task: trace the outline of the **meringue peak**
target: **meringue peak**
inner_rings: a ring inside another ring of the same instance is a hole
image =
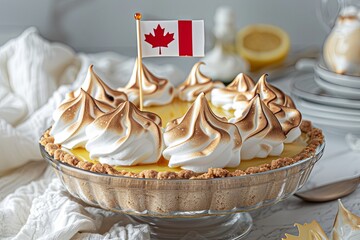
[[[76,111],[80,109],[86,114],[94,113],[94,116],[97,116],[103,113],[98,106],[99,102],[97,101],[93,98],[86,92],[82,89],[79,89],[79,92],[76,96],[72,94],[74,92],[69,92],[69,98],[62,102],[60,106],[56,109],[53,115],[53,118],[56,119],[63,118],[64,121],[73,121],[76,116],[75,114],[74,116],[75,111]],[[89,110],[93,109],[93,111]]]
[[[93,69],[93,65],[89,65],[88,71],[85,80],[82,85],[81,88],[91,95],[94,98],[98,100],[106,103],[114,107],[116,107],[121,103],[127,100],[127,95],[123,92],[115,90],[106,85],[94,71]]]
[[[276,105],[286,106],[285,107],[295,108],[295,106],[291,98],[279,89],[272,85],[267,82],[267,74],[263,74],[260,78],[254,89],[256,93],[260,95],[261,98],[264,102],[271,110],[274,114],[275,113],[282,110]]]
[[[204,93],[200,93],[196,100],[183,117],[169,122],[165,130],[164,136],[164,140],[167,147],[163,152],[163,156],[169,160],[169,167],[179,167],[197,172],[206,172],[211,167],[237,167],[240,163],[240,152],[242,141],[240,134],[235,125],[227,122],[225,118],[220,118],[213,113],[209,106]]]
[[[111,130],[120,132],[124,131],[121,128],[121,124],[118,124],[121,118],[126,118],[130,121],[133,121],[133,115],[138,115],[148,119],[148,120],[152,121],[157,125],[161,126],[161,119],[157,114],[140,110],[132,103],[128,101],[124,101],[126,102],[121,103],[117,108],[112,111],[105,114],[99,119],[95,120],[94,125],[95,125],[100,128],[104,128],[105,127],[109,130]],[[115,123],[112,126],[111,123]]]
[[[55,111],[53,115],[54,123],[51,130],[51,135],[54,136],[55,143],[60,144],[67,148],[72,149],[78,147],[84,147],[87,140],[85,133],[85,127],[94,121],[94,119],[103,114],[103,111],[99,108],[97,104],[99,102],[92,98],[88,93],[81,89],[80,89],[77,97],[72,98],[68,99],[59,106]]]
[[[285,95],[282,91],[271,85],[266,80],[268,75],[267,74],[263,74],[260,78],[258,82],[255,87],[256,91],[256,93],[260,95],[261,98],[268,107],[273,110],[277,111],[274,106],[271,106],[271,103],[275,103],[282,104],[285,102]]]
[[[247,160],[255,157],[264,158],[269,155],[273,156],[277,156],[281,154],[284,147],[283,142],[285,141],[286,137],[279,122],[273,113],[261,99],[259,94],[257,94],[242,111],[242,115],[229,120],[236,125],[243,139],[243,147],[241,151],[241,159]]]
[[[182,124],[190,126],[192,126],[191,123],[195,121],[207,121],[207,117],[208,118],[212,120],[216,120],[225,124],[227,124],[227,122],[226,118],[217,116],[211,109],[205,96],[205,93],[201,92],[198,96],[194,102],[188,110],[183,117],[174,120],[168,123],[167,128],[165,129],[170,130],[174,127]]]
[[[279,122],[275,116],[271,111],[261,99],[259,94],[256,94],[254,98],[250,101],[247,108],[243,110],[243,115],[237,119],[235,123],[241,130],[249,131],[252,133],[248,136],[246,138],[253,136],[261,132],[270,127],[267,132],[267,137],[272,138],[283,141],[285,140],[285,136],[281,126]],[[256,123],[257,124],[251,124],[254,123],[254,118]]]
[[[257,94],[261,100],[271,111],[275,116],[280,123],[284,133],[286,136],[285,144],[293,141],[301,135],[301,131],[299,127],[301,123],[302,119],[300,112],[296,109],[295,105],[290,97],[274,86],[273,86],[266,81],[267,73],[261,76],[258,82],[255,86],[253,90],[237,95],[234,99],[232,106],[235,110],[234,116],[238,118],[244,115],[243,110],[251,103],[249,103]]]
[[[239,73],[235,78],[226,88],[226,89],[231,90],[235,90],[239,92],[246,92],[252,90],[255,86],[255,84],[252,78],[249,76],[243,73]]]
[[[148,112],[144,112],[138,109],[133,103],[127,101],[122,103],[114,110],[99,117],[91,124],[86,129],[86,135],[89,139],[85,148],[89,151],[91,158],[99,158],[99,162],[113,165],[133,166],[131,165],[156,163],[161,156],[163,145],[162,131],[160,126],[161,122],[160,117],[153,113]]]
[[[281,110],[276,113],[275,114],[276,119],[277,118],[281,125],[282,129],[287,137],[286,141],[284,142],[291,142],[301,135],[301,131],[299,128],[300,125],[302,120],[302,116],[300,112],[297,109],[280,105],[274,104],[275,105]]]
[[[197,62],[192,68],[188,76],[184,82],[177,87],[178,96],[181,100],[186,101],[194,101],[198,95],[202,92],[206,94],[210,92],[212,89],[217,88],[223,88],[224,86],[223,82],[218,81],[214,81],[209,77],[205,76],[200,70],[200,66],[205,64],[202,62]],[[208,97],[210,97],[209,94]]]
[[[253,97],[255,93],[254,90],[255,83],[253,81],[248,75],[241,73],[236,76],[236,77],[227,87],[223,88],[216,88],[211,91],[211,101],[214,106],[222,108],[226,110],[232,109],[238,107],[237,105],[246,105],[247,101]],[[234,104],[234,102],[242,102],[238,104]]]
[[[211,78],[204,75],[200,70],[200,66],[206,64],[203,62],[199,62],[195,63],[190,72],[187,78],[184,82],[184,83],[179,86],[186,85],[190,85],[203,84],[212,81],[212,79]]]
[[[141,69],[142,82],[143,100],[143,106],[148,107],[146,106],[163,105],[170,103],[173,100],[175,93],[173,85],[166,79],[160,78],[151,73],[146,66],[142,64]],[[117,89],[126,93],[130,101],[134,103],[135,105],[139,105],[139,92],[140,80],[138,74],[138,59],[136,59],[134,68],[130,79],[127,85],[123,88]]]
[[[168,82],[168,80],[157,77],[149,71],[147,67],[143,64],[142,65],[142,71],[143,77],[142,79],[144,87],[150,86],[152,90],[152,88],[160,87],[164,85]],[[126,88],[130,88],[128,89],[135,87],[138,89],[139,89],[140,83],[137,72],[138,68],[138,59],[136,59],[135,64],[133,75],[132,74],[131,79],[126,87]]]

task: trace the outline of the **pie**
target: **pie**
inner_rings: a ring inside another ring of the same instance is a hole
[[[256,84],[249,76],[241,73],[226,88],[222,82],[214,81],[201,73],[202,62],[195,64],[185,82],[176,88],[170,81],[156,77],[143,65],[141,70],[144,110],[139,109],[139,82],[136,63],[131,79],[125,87],[113,90],[103,82],[90,66],[85,80],[80,89],[70,93],[53,114],[54,124],[41,136],[40,143],[51,157],[66,164],[88,171],[112,175],[139,178],[172,179],[203,179],[242,176],[276,169],[293,164],[307,158],[314,156],[317,149],[324,141],[324,137],[320,129],[314,128],[309,121],[303,120],[290,97],[266,81],[267,75],[263,75]]]

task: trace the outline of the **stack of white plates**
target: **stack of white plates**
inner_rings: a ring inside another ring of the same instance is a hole
[[[360,134],[360,78],[358,77],[338,75],[323,68],[322,70],[316,70],[315,74],[312,73],[295,77],[292,87],[292,95],[295,99],[297,106],[303,114],[304,118],[312,121],[316,124],[325,127],[327,130],[335,132]],[[346,82],[349,86],[334,84],[340,81]],[[332,74],[334,77],[328,78]],[[354,87],[355,85],[359,87],[358,89]],[[314,69],[321,67],[319,65]],[[325,83],[327,87],[323,87]],[[343,89],[344,93],[340,93]],[[335,79],[335,76],[340,79]]]
[[[360,76],[354,76],[337,74],[329,70],[320,63],[314,67],[315,75],[314,81],[323,89],[328,92],[336,96],[342,97],[348,99],[360,99]]]

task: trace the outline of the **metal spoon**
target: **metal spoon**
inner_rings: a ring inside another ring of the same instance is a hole
[[[358,177],[353,178],[332,183],[312,189],[300,192],[295,193],[294,195],[300,198],[305,201],[312,202],[325,202],[335,200],[348,195],[355,191],[360,183],[360,176],[356,176]]]

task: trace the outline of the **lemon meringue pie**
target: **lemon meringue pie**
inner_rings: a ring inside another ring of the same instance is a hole
[[[267,82],[264,74],[256,84],[249,76],[241,73],[226,87],[220,82],[215,82],[201,73],[200,66],[204,63],[198,62],[193,68],[184,83],[176,88],[168,80],[155,77],[144,65],[142,69],[143,104],[145,109],[139,110],[139,80],[137,76],[137,63],[129,82],[125,87],[114,90],[107,86],[94,72],[91,65],[81,89],[71,93],[56,110],[53,115],[54,124],[44,135],[40,141],[50,155],[55,159],[86,170],[118,175],[143,178],[156,178],[161,173],[162,178],[177,178],[200,179],[216,177],[230,177],[265,171],[292,164],[312,155],[323,140],[321,130],[312,127],[308,121],[303,121],[291,98]]]

